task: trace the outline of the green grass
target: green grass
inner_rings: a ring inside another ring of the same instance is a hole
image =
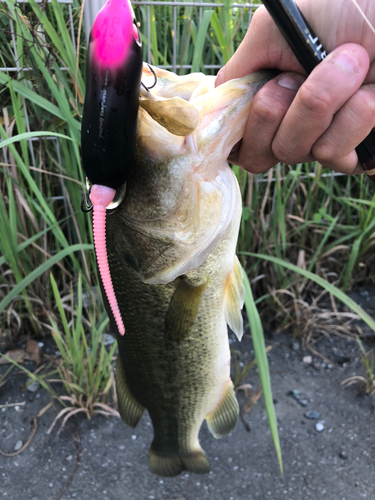
[[[201,9],[188,6],[135,6],[135,14],[141,25],[144,61],[148,59],[149,50],[151,54],[151,63],[165,67],[176,63],[176,68],[179,75],[192,71],[182,67],[187,65],[191,66],[193,71],[203,70],[204,65],[224,65],[238,46],[246,33],[249,21],[250,9],[246,8],[231,9],[231,0],[223,0],[224,7],[212,9],[212,6]],[[148,13],[150,17],[150,39],[147,38]],[[214,74],[217,70],[207,70],[204,72]],[[176,12],[176,25],[174,21],[174,12]],[[174,46],[176,51],[174,59],[173,54]],[[259,0],[253,4],[262,4]]]
[[[0,71],[0,96],[4,112],[0,121],[0,184],[2,195],[0,202],[0,318],[3,340],[10,344],[23,334],[46,335],[51,316],[55,340],[62,356],[58,377],[63,383],[73,409],[85,411],[90,417],[99,394],[108,394],[110,354],[105,351],[100,339],[106,324],[104,309],[100,301],[89,313],[82,305],[82,296],[92,298],[98,286],[89,217],[80,210],[83,186],[79,147],[81,114],[85,87],[85,46],[80,47],[78,70],[67,16],[67,7],[54,0],[43,8],[33,0],[28,4],[0,3],[0,65],[28,67],[33,70],[8,74]],[[239,255],[252,284],[245,277],[247,309],[267,412],[279,462],[282,467],[262,326],[257,310],[272,309],[281,326],[293,322],[293,309],[290,305],[290,294],[297,300],[315,300],[323,288],[349,307],[374,329],[374,321],[342,292],[374,280],[374,190],[366,179],[359,177],[331,177],[320,165],[301,164],[293,166],[280,165],[263,176],[253,176],[234,166],[243,197],[243,215],[238,244]],[[150,50],[152,63],[166,67],[175,64],[178,74],[187,73],[186,64],[199,72],[206,65],[224,65],[237,48],[247,29],[250,9],[231,9],[230,2],[225,0],[224,7],[198,10],[192,7],[137,6],[134,12],[141,23],[144,61]],[[60,297],[69,297],[73,293],[76,315],[67,319]],[[14,59],[9,31],[10,19],[15,27],[18,61]],[[77,38],[80,2],[73,0],[74,30]],[[85,333],[88,322],[95,329],[88,345]],[[148,14],[151,22],[150,41],[146,34]],[[277,294],[279,305],[274,305],[275,289],[288,292]],[[101,379],[97,370],[104,367],[105,378]],[[32,131],[28,132],[25,109]],[[71,414],[67,411],[59,417],[66,418]],[[176,9],[176,24],[173,16]]]
[[[51,315],[52,334],[61,357],[56,370],[57,379],[49,379],[49,382],[59,382],[63,384],[67,396],[59,397],[65,402],[69,402],[70,406],[62,410],[55,419],[51,429],[59,418],[64,417],[62,427],[70,416],[82,412],[89,418],[95,413],[103,413],[107,415],[117,414],[107,403],[111,402],[114,391],[114,374],[113,359],[117,345],[115,341],[109,351],[105,348],[103,333],[109,322],[108,317],[104,314],[98,324],[95,323],[94,305],[84,311],[83,303],[82,276],[79,274],[76,298],[72,289],[70,296],[70,306],[67,306],[67,301],[61,298],[56,281],[51,274],[51,284],[58,314],[56,319]],[[89,342],[86,336],[87,328],[91,332]],[[69,318],[65,309],[70,311]]]
[[[343,381],[342,384],[344,386],[349,386],[354,384],[358,384],[360,391],[371,395],[375,394],[375,375],[374,368],[375,364],[374,355],[373,349],[367,352],[362,342],[358,336],[357,338],[357,342],[363,355],[364,376],[358,375],[354,375]]]
[[[51,309],[52,299],[49,283],[48,272],[52,269],[56,274],[60,289],[65,289],[81,270],[87,290],[97,285],[95,263],[91,243],[91,227],[88,217],[80,211],[83,179],[80,164],[80,114],[82,101],[76,110],[75,91],[76,82],[79,96],[84,95],[84,80],[82,71],[75,75],[75,54],[66,23],[66,6],[61,6],[54,0],[45,12],[34,1],[16,8],[13,1],[0,4],[0,23],[4,26],[12,20],[15,31],[20,66],[33,68],[18,75],[0,72],[0,91],[9,119],[0,123],[1,151],[0,180],[3,196],[0,206],[1,225],[6,229],[0,233],[0,263],[2,271],[2,285],[0,293],[0,315],[4,320],[6,335],[11,339],[15,332],[13,322],[6,319],[16,316],[21,319],[21,328],[26,330],[30,327],[39,334],[43,333],[39,324],[45,321],[45,311]],[[10,59],[10,35],[4,41],[4,32],[1,36],[4,49],[3,63],[15,67],[16,61]],[[33,131],[28,134],[25,109]],[[30,147],[32,143],[35,162],[33,166]],[[45,136],[54,138],[46,141]]]
[[[283,474],[283,467],[281,449],[278,435],[276,414],[273,402],[270,377],[268,360],[266,351],[262,324],[257,307],[254,301],[250,283],[247,275],[244,271],[243,276],[245,291],[245,305],[252,337],[255,355],[257,362],[260,380],[262,388],[266,411],[272,436],[274,443],[281,474]]]
[[[55,362],[52,369],[36,375],[5,355],[0,354],[11,363],[11,368],[6,372],[5,377],[12,367],[16,366],[21,370],[27,373],[31,380],[36,380],[57,401],[63,406],[57,415],[49,429],[49,433],[58,421],[62,420],[60,431],[70,417],[79,413],[84,413],[90,419],[96,412],[109,416],[119,414],[109,405],[115,400],[114,375],[114,368],[113,364],[116,347],[116,342],[107,350],[105,345],[103,332],[108,327],[109,319],[104,313],[98,322],[94,308],[95,302],[88,308],[84,304],[86,299],[83,293],[82,282],[82,275],[79,273],[76,291],[72,288],[67,296],[61,297],[56,281],[51,274],[50,279],[56,310],[49,312],[49,319],[53,338],[60,355]],[[55,386],[62,385],[62,390]],[[0,384],[5,379],[1,377]],[[90,335],[86,335],[89,329]]]

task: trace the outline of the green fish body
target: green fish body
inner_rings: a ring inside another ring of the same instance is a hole
[[[213,89],[213,78],[196,75],[181,77],[155,68],[159,83],[150,93],[141,92],[137,141],[133,172],[127,183],[125,199],[115,213],[108,217],[106,234],[109,265],[115,292],[125,327],[125,336],[118,335],[119,355],[116,377],[119,411],[124,422],[135,428],[146,408],[152,421],[154,437],[149,454],[149,463],[155,473],[164,476],[174,476],[185,470],[204,474],[210,470],[209,462],[199,443],[198,434],[204,419],[214,437],[222,437],[234,428],[238,414],[238,406],[230,376],[230,353],[227,335],[227,323],[241,339],[243,326],[241,313],[244,297],[241,269],[235,253],[242,208],[240,193],[236,178],[226,160],[234,144],[241,139],[253,95],[271,76],[263,71]],[[148,70],[144,69],[143,82],[153,79]]]

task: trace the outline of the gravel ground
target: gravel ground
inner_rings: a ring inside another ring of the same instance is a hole
[[[204,424],[201,433],[201,443],[210,460],[212,472],[202,476],[184,472],[177,478],[162,478],[154,476],[148,467],[147,454],[152,438],[152,426],[146,414],[135,430],[130,429],[117,418],[94,417],[91,421],[79,416],[70,420],[66,428],[58,436],[56,427],[50,435],[46,432],[57,413],[52,408],[38,419],[38,427],[32,442],[21,454],[12,457],[0,456],[0,497],[15,500],[66,500],[72,498],[83,500],[113,500],[123,499],[146,500],[231,500],[254,499],[295,500],[307,499],[358,500],[375,498],[375,397],[360,394],[357,387],[342,388],[341,382],[354,374],[364,374],[357,342],[332,337],[321,340],[313,347],[336,365],[331,367],[320,359],[313,357],[311,365],[302,360],[311,353],[303,352],[289,335],[281,335],[267,340],[273,347],[269,354],[272,382],[284,463],[284,478],[280,475],[262,400],[243,416],[248,428],[239,420],[235,429],[230,435],[220,440],[214,440]],[[33,394],[25,388],[26,376],[14,371],[0,391],[0,405],[25,402],[24,406],[0,408],[0,449],[6,453],[13,453],[16,446],[27,442],[32,430],[32,420],[49,401],[49,395],[40,388]],[[244,360],[252,358],[252,344],[246,335],[241,344],[231,338],[233,348],[241,351]],[[254,369],[245,382],[257,386],[258,380]],[[244,404],[243,395],[239,394],[240,403]],[[31,370],[36,366],[29,362]]]

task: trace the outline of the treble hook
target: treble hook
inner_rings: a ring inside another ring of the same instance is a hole
[[[112,215],[124,199],[126,191],[126,182],[116,191],[116,194],[111,203],[106,207],[107,215]],[[86,191],[84,197],[81,204],[81,208],[82,212],[87,213],[93,210],[93,205],[90,198],[91,190],[92,185],[86,177],[86,185],[85,183]]]
[[[145,88],[145,90],[149,92],[150,90],[151,89],[155,87],[157,83],[157,77],[155,72],[152,67],[148,64],[149,70],[150,70],[154,77],[154,82],[152,86],[148,87],[141,81],[141,85]]]
[[[91,185],[87,177],[86,179],[86,191],[82,200],[81,205],[81,210],[82,212],[87,213],[93,210],[93,205],[90,199]]]

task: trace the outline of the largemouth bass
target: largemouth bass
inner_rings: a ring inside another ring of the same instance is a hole
[[[261,72],[214,88],[214,79],[200,74],[178,77],[172,73],[154,68],[158,83],[150,92],[141,91],[136,147],[133,168],[127,181],[124,201],[113,214],[107,217],[106,242],[113,287],[125,329],[125,335],[117,335],[119,354],[116,377],[119,411],[124,422],[135,428],[146,408],[153,423],[154,437],[149,453],[149,463],[154,473],[164,476],[174,476],[185,470],[205,474],[211,469],[208,460],[199,443],[198,434],[204,419],[214,437],[219,438],[234,429],[238,414],[238,406],[230,376],[230,353],[227,334],[227,323],[240,339],[243,327],[241,311],[244,298],[241,269],[235,253],[242,208],[240,193],[236,178],[226,160],[234,144],[241,139],[253,96],[273,75],[267,72]],[[149,69],[144,67],[142,80],[147,87],[154,78]],[[107,311],[113,320],[111,308]]]

